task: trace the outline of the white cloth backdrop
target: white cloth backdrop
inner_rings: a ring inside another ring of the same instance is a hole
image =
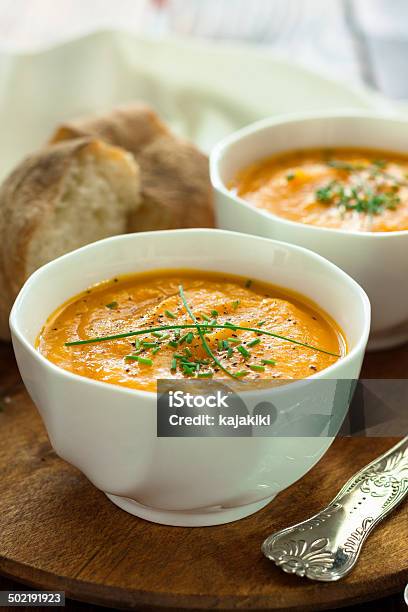
[[[0,48],[27,49],[42,47],[98,29],[124,29],[156,36],[169,33],[210,38],[214,40],[243,40],[270,46],[275,52],[332,76],[350,82],[367,81],[394,98],[408,98],[408,2],[404,0],[0,0]]]

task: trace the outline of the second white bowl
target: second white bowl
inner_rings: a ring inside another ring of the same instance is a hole
[[[213,151],[211,157],[211,178],[215,192],[217,223],[221,228],[254,234],[288,242],[308,248],[326,257],[348,273],[366,290],[372,305],[372,324],[369,348],[380,349],[396,345],[408,340],[408,231],[371,233],[356,232],[313,226],[291,221],[254,207],[228,189],[228,185],[239,170],[250,164],[267,156],[286,151],[312,147],[330,148],[352,146],[408,152],[408,121],[401,119],[367,113],[329,113],[316,115],[294,115],[260,121],[243,129],[224,139]]]

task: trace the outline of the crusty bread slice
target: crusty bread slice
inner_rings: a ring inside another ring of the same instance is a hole
[[[0,193],[0,283],[2,293],[0,304],[0,338],[9,339],[8,316],[13,302],[23,283],[35,269],[63,254],[84,245],[109,236],[125,233],[128,229],[130,219],[140,205],[140,173],[132,155],[121,149],[92,138],[81,138],[46,147],[31,155],[21,162],[1,186]]]
[[[51,138],[51,143],[86,136],[94,136],[114,145],[122,147],[133,154],[141,169],[141,184],[142,204],[131,220],[130,231],[138,231],[192,227],[214,227],[212,196],[207,157],[192,144],[174,135],[150,108],[142,104],[130,104],[103,115],[82,118],[64,124],[56,130]]]

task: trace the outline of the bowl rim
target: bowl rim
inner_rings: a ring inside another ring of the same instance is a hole
[[[259,133],[275,126],[288,125],[295,123],[306,123],[310,121],[330,119],[336,120],[343,119],[368,119],[398,123],[408,128],[408,118],[396,112],[380,112],[373,110],[359,110],[347,109],[336,111],[337,110],[321,111],[293,112],[265,118],[245,126],[220,140],[211,151],[210,158],[210,177],[213,188],[253,213],[291,227],[295,227],[309,233],[324,233],[348,236],[357,236],[366,240],[382,240],[393,237],[408,236],[408,229],[385,232],[367,232],[355,230],[349,230],[313,225],[291,220],[264,209],[252,206],[244,199],[238,196],[228,189],[221,178],[219,170],[220,160],[227,155],[230,148],[248,136]],[[408,159],[408,146],[406,154]]]
[[[364,354],[370,331],[371,313],[371,307],[369,299],[363,288],[350,276],[340,268],[322,256],[306,248],[289,243],[244,233],[214,228],[187,228],[183,229],[151,231],[113,236],[86,245],[57,258],[37,269],[26,281],[20,291],[13,305],[9,318],[9,322],[13,343],[16,338],[28,352],[31,357],[55,375],[63,379],[71,380],[105,389],[107,385],[119,393],[129,394],[140,398],[151,399],[156,395],[158,391],[147,391],[140,389],[132,388],[88,378],[64,369],[50,361],[32,345],[21,328],[18,318],[19,307],[27,297],[27,293],[32,290],[39,278],[51,269],[59,266],[61,261],[66,261],[79,252],[85,253],[108,243],[132,239],[138,240],[138,236],[153,236],[159,239],[163,235],[172,235],[179,238],[183,235],[200,234],[217,234],[221,237],[228,235],[236,236],[242,240],[253,240],[284,247],[302,254],[317,262],[318,265],[325,267],[325,271],[331,271],[340,276],[354,291],[360,300],[364,319],[364,325],[360,331],[358,339],[355,345],[348,353],[333,364],[317,373],[293,382],[301,384],[313,379],[330,378],[327,373],[332,372],[352,361],[360,352]],[[335,374],[331,378],[336,379]]]

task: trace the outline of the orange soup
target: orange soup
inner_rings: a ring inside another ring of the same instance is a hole
[[[336,323],[317,306],[299,296],[261,282],[228,275],[185,270],[149,272],[104,282],[69,300],[51,316],[38,337],[37,348],[45,357],[62,368],[82,376],[131,388],[156,391],[156,379],[189,378],[284,379],[309,377],[335,363],[346,351],[344,338]]]
[[[408,230],[408,156],[400,154],[376,150],[347,148],[330,149],[307,149],[273,156],[255,163],[239,172],[230,186],[233,191],[252,205],[293,221],[330,228],[336,228],[350,231],[385,232]]]

